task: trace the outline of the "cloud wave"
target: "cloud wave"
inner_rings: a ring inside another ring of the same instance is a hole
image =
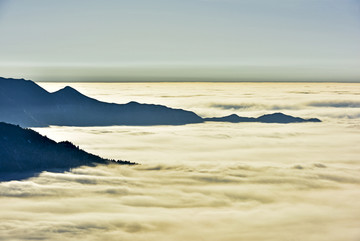
[[[296,234],[306,240],[335,240],[345,237],[350,241],[358,238],[358,216],[355,212],[360,194],[360,179],[357,170],[327,166],[321,163],[302,165],[302,168],[267,166],[254,166],[250,164],[232,165],[223,164],[219,166],[210,163],[197,165],[149,164],[132,167],[115,166],[82,167],[66,173],[56,173],[44,172],[40,176],[24,181],[2,182],[0,187],[2,211],[0,215],[0,234],[5,240],[10,239],[83,240],[126,240],[182,240],[186,239],[197,240],[203,238],[210,240],[238,240],[242,238],[249,240],[288,240]],[[355,187],[349,190],[349,184]],[[260,233],[258,227],[263,227]],[[327,233],[323,234],[325,226]]]

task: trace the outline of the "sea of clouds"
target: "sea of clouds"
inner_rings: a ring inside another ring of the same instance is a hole
[[[135,166],[104,165],[93,167],[81,167],[65,173],[42,172],[39,176],[25,180],[0,183],[0,240],[213,240],[248,240],[293,241],[302,240],[317,241],[360,240],[360,166],[360,137],[358,89],[356,84],[226,84],[212,83],[186,84],[182,83],[166,84],[153,83],[145,84],[95,84],[77,83],[71,85],[83,93],[105,101],[123,103],[133,100],[145,103],[155,103],[194,111],[202,116],[221,116],[233,113],[245,116],[256,116],[280,111],[289,114],[306,118],[317,117],[324,121],[319,123],[277,124],[249,123],[209,123],[178,126],[164,126],[62,127],[36,128],[40,133],[58,141],[69,140],[90,152],[106,157],[134,161],[140,164]],[[64,83],[42,83],[50,91],[63,87]]]

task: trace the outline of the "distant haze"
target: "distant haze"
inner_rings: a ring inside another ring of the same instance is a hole
[[[356,0],[186,0],[179,1],[171,0],[128,0],[118,1],[112,0],[98,1],[92,0],[64,1],[46,0],[20,0],[12,1],[0,0],[0,76],[32,79],[36,81],[340,81],[360,82],[360,3]]]

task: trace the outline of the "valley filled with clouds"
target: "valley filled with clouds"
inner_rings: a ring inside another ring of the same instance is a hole
[[[243,116],[256,116],[277,111],[306,118],[316,117],[322,119],[321,123],[272,124],[262,123],[207,123],[173,126],[50,127],[33,129],[57,141],[69,140],[87,151],[105,157],[139,162],[136,166],[101,165],[94,167],[80,167],[64,173],[43,172],[39,176],[25,180],[0,183],[0,203],[2,210],[0,217],[0,237],[7,240],[223,240],[265,240],[276,241],[301,240],[318,241],[359,240],[360,192],[359,146],[360,138],[358,91],[357,84],[313,83],[275,84],[247,83],[227,84],[211,83],[187,84],[183,83],[161,84],[157,83],[141,84],[131,83],[101,84],[71,83],[72,87],[89,96],[105,101],[120,103],[131,101],[160,104],[194,111],[202,116],[221,116],[233,113]],[[64,87],[65,83],[41,83],[43,87],[51,91]]]

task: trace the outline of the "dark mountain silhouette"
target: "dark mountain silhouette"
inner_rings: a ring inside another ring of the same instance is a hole
[[[283,114],[284,113],[275,113],[273,114],[269,114],[261,116],[255,119],[258,120],[256,121],[267,123],[288,123],[307,122],[321,122],[320,120],[316,118],[304,119],[299,117],[295,117]]]
[[[1,122],[0,123],[0,180],[9,180],[14,178],[32,176],[36,173],[47,170],[52,171],[56,170],[63,171],[84,165],[105,164],[113,163],[124,164],[136,164],[128,161],[118,161],[106,159],[100,157],[86,152],[80,149],[68,141],[58,143],[30,129],[24,129],[18,126]]]
[[[256,122],[256,118],[248,117],[241,117],[235,114],[233,114],[228,116],[222,117],[204,118],[205,121],[223,122],[239,123],[242,122]]]
[[[180,109],[175,109],[160,105],[146,104],[142,104],[135,102],[130,102],[126,104],[105,103],[86,96],[74,89],[68,86],[51,94],[30,80],[18,79],[8,79],[0,77],[0,121],[16,124],[26,127],[47,126],[51,125],[68,126],[98,126],[121,125],[179,125],[195,123],[201,123],[205,121],[223,121],[236,123],[241,122],[252,122],[283,123],[313,121],[320,121],[317,119],[311,119],[307,120],[293,117],[278,113],[267,116],[267,115],[257,118],[240,117],[236,115],[216,118],[202,118],[193,112]]]
[[[0,121],[33,127],[38,126],[58,125],[67,126],[98,126],[121,125],[177,125],[203,122],[202,118],[192,112],[179,109],[173,109],[162,105],[140,104],[136,102],[132,102],[125,104],[118,104],[101,102],[83,95],[76,90],[70,87],[66,87],[53,93],[50,93],[31,81],[20,79],[10,79],[0,78]]]
[[[319,119],[315,118],[308,119],[304,119],[299,117],[295,117],[283,114],[284,113],[275,113],[271,114],[263,115],[257,118],[247,117],[241,117],[235,114],[223,117],[205,118],[203,119],[206,121],[227,122],[235,123],[246,122],[252,122],[273,123],[289,123],[310,122],[321,122]]]

